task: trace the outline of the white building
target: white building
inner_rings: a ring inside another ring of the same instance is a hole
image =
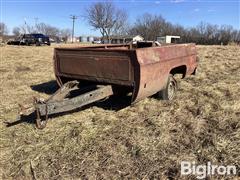
[[[68,37],[67,42],[79,42],[79,38],[77,37],[73,37],[73,40],[72,37]]]
[[[180,36],[174,36],[166,35],[168,36],[158,37],[157,36],[157,41],[161,43],[161,44],[170,43],[178,43],[178,42],[180,38]]]

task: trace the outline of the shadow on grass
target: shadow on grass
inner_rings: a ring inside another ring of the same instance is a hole
[[[53,80],[39,84],[30,86],[32,90],[43,93],[48,94],[50,95],[55,93],[59,88],[59,87],[56,80]]]

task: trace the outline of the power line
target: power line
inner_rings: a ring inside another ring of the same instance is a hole
[[[70,15],[70,20],[71,18],[73,23],[72,26],[72,42],[73,44],[74,32],[75,20],[79,17],[75,15]]]

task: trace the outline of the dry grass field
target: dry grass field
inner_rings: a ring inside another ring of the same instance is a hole
[[[198,164],[204,164],[211,160],[212,164],[235,165],[240,169],[240,46],[198,46],[200,62],[197,76],[192,76],[179,81],[179,90],[174,100],[170,102],[157,100],[153,98],[147,98],[133,105],[119,110],[115,110],[118,105],[122,103],[123,99],[116,99],[110,104],[96,103],[89,107],[79,111],[50,119],[46,128],[38,131],[32,123],[23,123],[7,128],[4,121],[14,121],[18,110],[18,103],[31,102],[31,96],[46,98],[57,89],[52,66],[53,47],[32,47],[4,46],[0,48],[1,57],[0,72],[1,76],[0,83],[0,129],[0,171],[2,179],[122,179],[126,178],[135,179],[194,179],[194,176],[180,176],[180,161],[194,161]],[[210,179],[226,178],[222,176],[214,176]],[[239,171],[236,177],[228,177],[236,179],[240,177]]]

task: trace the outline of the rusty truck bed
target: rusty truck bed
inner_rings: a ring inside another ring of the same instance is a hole
[[[73,80],[79,80],[81,85],[81,81],[101,84],[101,83],[117,85],[117,87],[121,86],[122,88],[127,87],[132,91],[132,103],[154,94],[163,88],[166,83],[169,73],[178,73],[183,74],[183,77],[190,74],[193,74],[196,68],[197,64],[196,60],[197,56],[195,44],[178,44],[176,45],[170,45],[150,47],[132,47],[129,45],[107,45],[72,48],[56,48],[54,54],[55,74],[59,85],[61,86],[68,81]]]
[[[20,111],[16,121],[7,124],[8,127],[16,124],[30,117],[34,117],[36,121],[36,127],[41,129],[46,126],[49,116],[60,113],[72,111],[92,103],[111,96],[120,94],[125,95],[131,95],[131,104],[156,93],[161,99],[172,100],[177,84],[173,76],[180,73],[184,77],[191,74],[195,74],[197,66],[197,61],[196,48],[194,44],[186,44],[161,46],[157,43],[153,42],[138,42],[137,44],[121,45],[109,45],[93,46],[77,48],[56,48],[54,52],[54,66],[56,78],[60,88],[46,100],[34,98],[32,105],[20,105]]]

